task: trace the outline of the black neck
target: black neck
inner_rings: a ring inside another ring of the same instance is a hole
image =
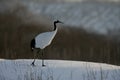
[[[55,32],[57,25],[56,27],[56,22],[54,22],[54,30]]]

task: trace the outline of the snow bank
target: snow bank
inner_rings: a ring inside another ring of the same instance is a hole
[[[109,65],[105,64],[101,64],[88,62],[69,61],[59,60],[47,60],[45,61],[46,67],[41,67],[41,60],[37,60],[36,62],[36,66],[34,67],[33,67],[30,65],[32,61],[33,60],[0,60],[0,80],[90,80],[118,80],[120,79],[119,74],[120,76],[120,67],[118,66]]]

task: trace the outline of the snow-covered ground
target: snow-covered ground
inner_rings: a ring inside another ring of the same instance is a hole
[[[102,64],[87,62],[72,61],[56,60],[45,60],[46,67],[42,67],[41,64],[41,60],[37,60],[36,62],[36,66],[34,67],[30,65],[32,61],[32,60],[27,59],[15,60],[7,60],[1,59],[0,62],[0,80],[120,80],[120,66],[109,65],[107,64]]]

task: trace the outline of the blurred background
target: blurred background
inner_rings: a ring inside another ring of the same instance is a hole
[[[54,20],[59,20],[65,23],[63,24],[65,25],[58,25],[59,30],[53,41],[50,46],[49,46],[45,49],[44,54],[46,59],[59,59],[85,61],[89,61],[96,62],[113,64],[120,65],[120,11],[120,0],[0,0],[0,58],[11,59],[34,58],[34,54],[31,52],[30,45],[31,40],[38,34],[43,32],[52,31],[53,29],[53,24]],[[41,59],[41,56],[39,53],[37,58]]]

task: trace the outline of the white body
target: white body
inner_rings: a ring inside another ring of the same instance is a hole
[[[35,43],[36,43],[35,47],[38,48],[43,49],[49,45],[50,45],[50,44],[55,36],[57,32],[57,27],[55,31],[54,31],[42,33],[38,34],[35,38]]]

